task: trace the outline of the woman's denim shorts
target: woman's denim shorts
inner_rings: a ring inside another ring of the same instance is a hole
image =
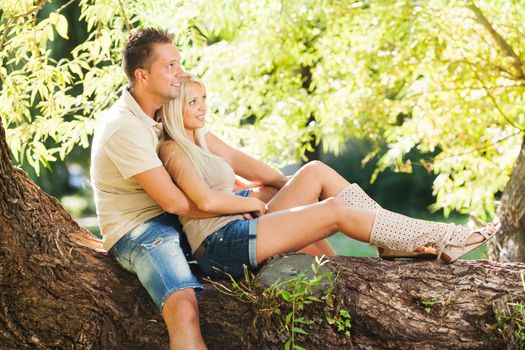
[[[257,267],[256,252],[256,235],[257,219],[251,220],[239,220],[233,221],[208,236],[194,254],[195,258],[206,275],[217,278],[225,278],[229,275],[235,278],[242,276],[244,271],[244,266],[247,266],[251,271]],[[251,192],[251,189],[237,191],[236,195],[244,197],[248,197]]]
[[[168,213],[164,213],[145,222],[135,227],[114,244],[109,253],[120,265],[137,276],[160,310],[167,298],[174,292],[181,289],[193,288],[199,291],[203,288],[191,271],[187,261],[191,256],[191,249],[177,216]]]
[[[251,271],[257,268],[256,252],[256,236],[257,218],[250,220],[236,220],[231,222],[208,236],[194,253],[194,257],[205,274],[211,277],[218,278],[227,278],[229,274],[233,279],[242,276],[244,271],[244,266],[248,267]]]

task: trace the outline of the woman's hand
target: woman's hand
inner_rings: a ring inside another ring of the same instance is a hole
[[[253,208],[250,212],[244,213],[242,214],[245,219],[252,219],[265,215],[267,210],[268,210],[267,205],[267,204],[260,200],[254,197],[249,197],[245,199],[249,201],[250,201],[252,206],[253,204]]]

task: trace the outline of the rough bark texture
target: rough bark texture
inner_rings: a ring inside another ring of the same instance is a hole
[[[493,260],[505,262],[518,261],[525,262],[525,162],[525,139],[524,137],[520,153],[513,167],[509,181],[503,193],[500,206],[498,208],[498,215],[502,222],[502,232],[493,241],[489,243],[489,257]]]
[[[23,171],[12,167],[5,139],[5,132],[0,124],[0,326],[0,349],[113,349],[117,348],[158,349],[167,344],[167,336],[157,310],[142,289],[135,277],[125,272],[103,253],[96,250],[101,244],[87,230],[78,226],[55,199],[47,195],[37,187]]]
[[[98,249],[100,242],[76,224],[55,199],[42,192],[25,173],[11,166],[3,129],[0,125],[0,349],[167,349],[167,334],[158,311],[135,277],[124,271]],[[525,264],[517,263],[460,262],[447,266],[424,262],[390,262],[372,258],[353,258],[337,257],[328,264],[339,273],[333,308],[318,306],[308,311],[307,317],[315,322],[306,328],[310,334],[297,340],[306,348],[327,349],[414,348],[425,349],[450,347],[469,349],[501,348],[505,345],[500,341],[491,342],[484,332],[487,323],[493,323],[492,303],[525,299],[518,272],[525,270]],[[200,299],[201,321],[205,340],[211,349],[279,349],[287,338],[275,318],[262,317],[261,305],[242,302],[235,298],[222,294],[206,282],[205,292]],[[324,321],[326,315],[337,313],[341,309],[349,310],[352,318],[351,338],[338,333]],[[430,314],[424,311],[421,301],[435,301]]]
[[[305,328],[310,334],[298,338],[298,343],[307,349],[429,349],[511,349],[516,346],[488,335],[489,325],[495,323],[494,306],[511,301],[524,300],[525,294],[518,275],[525,270],[524,263],[492,263],[485,261],[461,261],[451,265],[444,265],[431,262],[387,261],[376,258],[335,257],[330,259],[329,266],[339,273],[333,307],[314,307],[305,317],[315,322]],[[275,320],[266,320],[258,305],[241,303],[235,298],[226,296],[208,286],[204,298],[200,300],[203,330],[211,349],[282,349],[282,345],[287,338],[285,333],[279,334],[280,329]],[[325,316],[335,316],[341,309],[348,310],[352,319],[351,337],[347,337],[325,321]],[[425,301],[433,305],[426,306]]]

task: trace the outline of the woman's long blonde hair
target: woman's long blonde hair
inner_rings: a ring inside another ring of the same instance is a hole
[[[188,86],[193,83],[197,84],[202,88],[204,93],[206,93],[205,85],[201,80],[192,75],[188,75],[180,79],[180,92],[179,97],[172,100],[163,106],[161,114],[162,122],[165,133],[168,138],[176,142],[180,147],[201,176],[209,175],[209,157],[217,157],[208,151],[204,137],[205,131],[201,128],[195,130],[195,143],[191,142],[186,135],[184,125],[184,121],[187,111],[186,107],[188,103]]]

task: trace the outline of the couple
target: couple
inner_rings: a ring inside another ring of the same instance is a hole
[[[229,146],[204,128],[206,108],[206,91],[201,81],[186,74],[180,65],[180,54],[172,43],[173,37],[163,31],[150,28],[134,32],[130,37],[123,52],[124,67],[130,82],[122,91],[122,96],[97,125],[92,147],[92,180],[104,247],[126,269],[136,274],[161,311],[169,332],[171,349],[206,349],[199,328],[197,303],[194,290],[203,289],[189,269],[186,259],[193,255],[206,274],[222,277],[225,272],[238,277],[244,265],[254,269],[271,255],[299,250],[318,255],[334,255],[333,251],[324,239],[339,230],[348,236],[380,247],[409,252],[431,246],[442,260],[452,262],[496,234],[494,226],[475,231],[459,226],[413,219],[381,208],[356,185],[349,183],[329,167],[319,162],[308,163],[289,179],[264,164]],[[233,193],[235,174],[264,187]],[[176,214],[184,228],[185,236]]]

